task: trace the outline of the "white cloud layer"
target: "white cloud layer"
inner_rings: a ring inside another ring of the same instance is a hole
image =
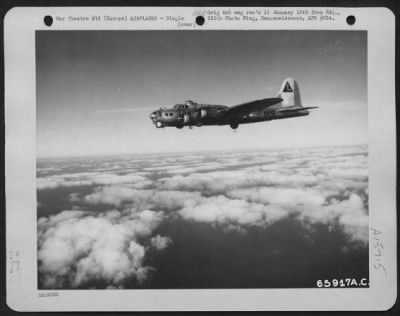
[[[162,213],[146,210],[139,212],[124,213],[114,210],[105,213],[95,214],[82,211],[64,211],[56,215],[45,218],[40,218],[38,222],[38,249],[39,271],[42,275],[41,281],[44,288],[73,288],[84,286],[90,282],[105,282],[109,285],[122,288],[128,280],[135,280],[140,285],[149,275],[154,268],[145,265],[144,260],[149,247],[159,250],[166,248],[172,242],[169,238],[158,235],[151,238],[152,231],[162,222]],[[147,240],[148,245],[144,244],[143,240]]]
[[[280,160],[234,170],[220,170],[204,173],[193,173],[186,175],[177,175],[159,179],[157,185],[158,189],[167,190],[201,192],[203,196],[186,202],[184,208],[180,211],[180,215],[187,219],[213,223],[245,226],[258,225],[256,226],[268,225],[289,215],[306,225],[321,223],[327,225],[336,225],[347,236],[350,241],[359,246],[366,246],[368,242],[368,163],[365,147],[336,149],[295,150],[282,152]]]
[[[150,242],[152,246],[158,250],[162,250],[166,248],[172,243],[172,239],[168,237],[164,237],[159,235],[156,236],[151,238]]]
[[[176,190],[164,190],[164,191],[145,189],[133,189],[128,187],[118,186],[106,186],[104,187],[100,187],[91,194],[87,195],[84,199],[88,204],[106,204],[113,205],[117,207],[121,206],[123,204],[128,205],[133,208],[141,210],[146,209],[153,209],[155,208],[163,210],[168,210],[181,208],[186,200],[193,200],[198,198],[202,195],[198,192],[184,192]]]
[[[143,176],[136,173],[127,174],[114,174],[110,173],[88,172],[84,173],[78,173],[66,174],[54,175],[46,177],[41,177],[37,178],[37,190],[50,189],[54,189],[60,187],[82,186],[97,185],[105,185],[120,184],[125,183],[130,184],[138,188],[144,188],[152,183]]]
[[[71,203],[83,203],[94,212],[100,204],[109,208],[108,212],[100,213],[77,211],[65,211],[53,216],[39,219],[38,224],[40,273],[45,288],[78,287],[94,280],[103,281],[115,288],[123,287],[127,279],[142,283],[155,269],[145,264],[146,255],[150,248],[159,251],[167,249],[174,243],[169,237],[155,234],[155,230],[163,220],[181,220],[207,223],[228,230],[245,231],[253,227],[266,228],[284,219],[296,220],[312,235],[314,225],[321,224],[341,231],[347,238],[347,243],[343,247],[367,247],[369,223],[368,210],[368,159],[366,146],[359,147],[299,149],[269,152],[210,154],[165,157],[158,165],[159,159],[134,160],[134,164],[142,163],[144,172],[125,174],[123,168],[133,167],[129,160],[119,164],[108,162],[112,166],[120,165],[122,169],[110,173],[88,172],[54,175],[37,178],[38,190],[64,186],[95,185],[91,193],[86,195],[75,193],[68,195]],[[97,161],[97,169],[102,167]],[[46,202],[38,200],[39,205]]]
[[[267,206],[262,204],[250,202],[240,199],[230,199],[220,195],[206,198],[200,198],[196,200],[189,200],[185,202],[185,206],[180,212],[181,216],[186,219],[191,220],[205,222],[231,225],[258,226],[264,226],[268,224],[271,224],[287,216],[287,211],[279,206]]]

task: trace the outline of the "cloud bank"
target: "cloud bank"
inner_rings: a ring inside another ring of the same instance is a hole
[[[153,230],[161,223],[163,217],[162,213],[146,210],[139,212],[128,212],[122,213],[116,210],[95,214],[88,212],[74,210],[72,211],[64,211],[56,215],[45,218],[40,218],[38,222],[38,250],[39,270],[42,276],[41,281],[44,288],[78,288],[96,282],[104,282],[109,285],[121,288],[129,281],[134,281],[138,284],[143,283],[149,276],[154,268],[145,264],[144,260],[147,252],[152,248],[156,250],[165,249],[172,242],[169,238],[158,235],[152,237]]]
[[[52,189],[63,187],[83,186],[102,185],[120,184],[125,183],[130,184],[135,187],[142,188],[147,186],[151,184],[151,182],[141,175],[135,174],[114,174],[110,173],[89,172],[79,173],[63,174],[55,175],[44,177],[39,177],[37,180],[37,190]]]
[[[39,265],[43,288],[81,287],[97,280],[116,288],[124,287],[128,279],[141,285],[156,269],[146,264],[147,255],[152,251],[164,252],[175,243],[169,236],[162,236],[155,230],[165,221],[189,221],[209,224],[216,228],[243,233],[253,228],[266,229],[282,220],[292,220],[302,225],[309,233],[312,239],[315,225],[325,225],[331,230],[340,231],[346,239],[343,249],[367,247],[369,223],[368,210],[368,158],[366,145],[354,147],[301,149],[266,152],[228,153],[135,158],[130,161],[127,157],[117,161],[98,162],[85,172],[66,173],[64,169],[57,174],[43,175],[38,178],[38,190],[54,190],[60,187],[92,186],[91,192],[83,195],[79,192],[69,193],[70,209],[53,216],[38,219]],[[115,168],[114,172],[99,173],[99,169]],[[108,211],[98,212],[100,206]],[[140,171],[125,173],[135,168]],[[75,209],[82,206],[85,211]],[[39,206],[45,201],[38,200]]]

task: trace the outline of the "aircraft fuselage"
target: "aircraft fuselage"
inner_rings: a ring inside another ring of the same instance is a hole
[[[199,104],[189,100],[182,104],[177,104],[170,108],[162,108],[150,114],[150,118],[158,129],[159,128],[174,126],[178,128],[197,126],[224,125],[230,125],[232,129],[235,129],[241,124],[253,123],[267,121],[297,117],[309,115],[309,110],[317,107],[303,107],[297,82],[293,78],[288,78],[283,81],[280,91],[276,97],[256,100],[229,107],[224,105]]]
[[[182,110],[173,108],[169,109],[163,108],[152,113],[151,113],[150,117],[157,128],[168,127],[176,127],[180,128],[184,126],[210,126],[215,125],[219,126],[224,125],[230,125],[252,123],[282,119],[309,115],[309,111],[305,110],[299,110],[291,112],[279,112],[274,109],[270,109],[263,111],[254,112],[248,115],[239,118],[229,119],[224,119],[220,110],[224,109],[229,107],[222,105],[212,105],[196,104],[195,107]]]

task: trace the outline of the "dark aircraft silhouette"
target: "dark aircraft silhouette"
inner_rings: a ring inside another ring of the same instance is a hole
[[[301,101],[299,89],[297,82],[291,78],[286,78],[283,82],[277,97],[258,100],[230,107],[222,105],[199,104],[190,100],[186,101],[185,104],[177,104],[170,108],[162,108],[150,114],[150,118],[157,128],[169,127],[170,126],[180,128],[188,125],[191,129],[193,126],[228,125],[233,129],[237,129],[240,124],[244,124],[303,116],[309,115],[309,109],[313,109],[318,107],[303,107]]]

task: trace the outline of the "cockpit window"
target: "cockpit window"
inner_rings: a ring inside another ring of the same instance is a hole
[[[189,107],[189,105],[185,104],[177,104],[172,107],[175,109],[181,110],[185,109],[188,109]]]

